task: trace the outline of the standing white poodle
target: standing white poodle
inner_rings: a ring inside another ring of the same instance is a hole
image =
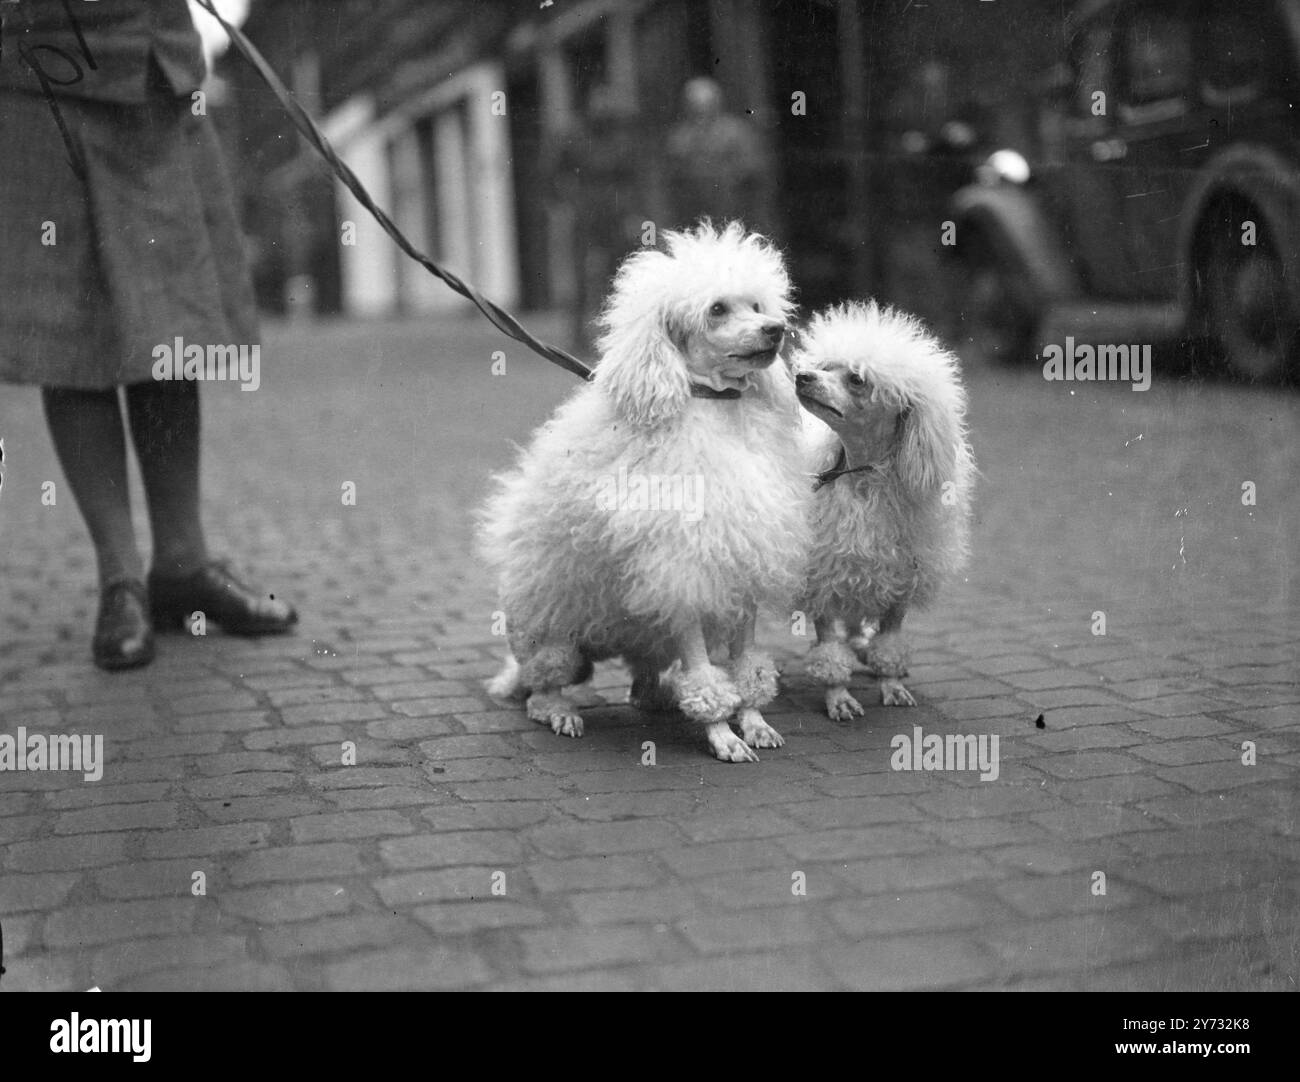
[[[856,658],[879,678],[883,705],[916,705],[901,679],[907,675],[909,649],[900,629],[907,610],[929,605],[943,581],[961,568],[968,556],[968,522],[975,468],[965,429],[966,398],[955,359],[910,316],[872,304],[850,304],[816,315],[805,332],[794,360],[800,404],[825,425],[813,424],[813,457],[820,475],[812,506],[814,537],[809,561],[807,590],[800,607],[814,618],[818,641],[809,654],[808,674],[826,687],[826,708],[831,719],[845,720],[864,711],[847,689]]]
[[[632,670],[632,703],[648,709],[675,705],[704,728],[713,753],[727,761],[756,761],[752,748],[784,743],[758,712],[776,693],[776,667],[752,645],[755,614],[761,604],[787,611],[799,586],[807,538],[808,478],[800,446],[800,412],[786,365],[775,363],[791,309],[790,284],[781,256],[768,242],[733,223],[718,231],[706,222],[688,232],[665,234],[666,251],[642,250],[622,263],[601,318],[600,359],[593,382],[579,389],[533,437],[517,468],[501,477],[483,515],[482,551],[498,575],[512,658],[489,686],[498,697],[527,695],[527,715],[562,735],[581,736],[583,719],[563,688],[586,681],[596,660],[621,656]],[[708,646],[724,642],[730,646],[729,671],[711,664]],[[728,727],[733,716],[741,727],[743,742]]]

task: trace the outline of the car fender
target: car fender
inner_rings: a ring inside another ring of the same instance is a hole
[[[1196,289],[1195,243],[1205,214],[1215,200],[1228,196],[1247,200],[1257,207],[1262,221],[1257,223],[1258,231],[1274,239],[1273,247],[1282,261],[1288,281],[1300,283],[1300,173],[1295,162],[1272,148],[1260,145],[1237,145],[1226,150],[1206,163],[1188,196],[1180,227],[1178,251],[1187,269],[1180,282],[1180,301],[1185,311],[1192,312]]]
[[[1015,185],[1004,183],[995,185],[973,184],[960,189],[952,198],[951,208],[957,229],[957,248],[961,250],[963,229],[975,228],[986,231],[999,259],[1011,263],[1028,276],[1042,304],[1080,294],[1080,284],[1067,256],[1061,236],[1051,225],[1032,194]]]

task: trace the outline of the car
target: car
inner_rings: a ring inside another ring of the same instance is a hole
[[[1295,379],[1300,342],[1300,90],[1300,0],[1093,0],[1079,4],[1068,22],[1064,53],[1042,72],[1028,146],[1002,148],[988,159],[975,181],[956,191],[950,206],[958,254],[965,267],[962,309],[967,349],[986,357],[1027,361],[1036,355],[1038,328],[1049,310],[1074,304],[1160,311],[1159,322],[1249,380]]]

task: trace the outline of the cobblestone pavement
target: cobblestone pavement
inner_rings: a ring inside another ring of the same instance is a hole
[[[806,643],[775,623],[762,630],[787,670],[787,689],[769,717],[789,742],[754,766],[716,763],[690,727],[633,712],[621,670],[602,666],[584,740],[554,737],[482,691],[502,649],[490,632],[493,592],[467,544],[485,478],[570,388],[570,378],[470,320],[267,329],[261,391],[206,388],[205,501],[213,547],[304,612],[299,634],[278,641],[168,635],[150,669],[109,677],[89,665],[88,640],[95,599],[90,547],[45,435],[35,391],[5,387],[0,400],[5,456],[0,512],[0,709],[4,731],[103,733],[107,760],[102,781],[51,773],[0,773],[0,896],[9,989],[768,988],[811,989],[1296,989],[1300,946],[1300,842],[1296,835],[1300,727],[1295,586],[1300,399],[1258,390],[1157,380],[1151,389],[1044,382],[1036,373],[973,372],[973,439],[983,471],[973,567],[932,612],[914,617],[916,710],[873,708],[854,724],[830,723],[801,671]],[[912,731],[1000,736],[1001,776],[891,770],[891,738]],[[488,374],[495,349],[508,356],[505,376]],[[645,740],[657,744],[657,766],[640,765]],[[340,765],[343,742],[356,742],[356,766]],[[55,507],[40,502],[45,480],[56,481]],[[356,483],[356,506],[342,503],[343,482]]]

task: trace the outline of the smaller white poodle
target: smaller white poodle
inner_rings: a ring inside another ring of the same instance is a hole
[[[944,581],[962,567],[968,556],[968,523],[975,469],[965,427],[966,398],[956,360],[910,316],[872,304],[853,303],[818,314],[805,331],[794,359],[798,400],[820,423],[808,426],[818,478],[811,514],[814,533],[805,595],[799,607],[814,619],[818,641],[809,654],[808,673],[824,687],[829,717],[844,721],[864,710],[847,689],[856,659],[879,679],[883,705],[916,705],[902,678],[908,674],[909,648],[900,628],[907,610],[928,606]]]
[[[666,251],[640,250],[621,264],[601,319],[600,358],[593,382],[578,389],[533,437],[517,468],[501,477],[482,517],[481,548],[498,577],[512,659],[488,687],[497,697],[527,697],[527,715],[562,735],[581,736],[584,726],[575,701],[564,689],[589,679],[594,661],[622,656],[632,671],[632,704],[650,709],[674,705],[703,728],[714,754],[726,761],[755,761],[754,747],[777,747],[783,742],[758,709],[776,695],[776,666],[754,648],[753,627],[759,605],[790,612],[808,542],[808,481],[801,445],[801,415],[788,367],[776,361],[791,310],[790,285],[780,253],[735,222],[719,231],[706,222],[690,232],[665,234]],[[729,667],[714,666],[708,652],[714,643],[730,646]]]

